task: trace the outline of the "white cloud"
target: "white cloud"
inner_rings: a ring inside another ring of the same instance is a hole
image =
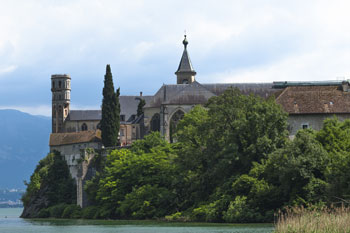
[[[277,0],[262,1],[258,0],[226,0],[216,1],[212,0],[192,1],[182,0],[174,1],[146,0],[125,1],[119,0],[45,0],[16,0],[10,1],[0,0],[0,74],[6,74],[0,80],[0,87],[10,89],[12,85],[27,85],[25,91],[31,91],[33,97],[38,92],[49,91],[40,89],[49,79],[49,73],[74,73],[83,77],[71,76],[75,80],[74,85],[78,86],[87,80],[95,80],[100,82],[101,77],[96,76],[98,66],[102,71],[107,63],[113,64],[113,69],[124,75],[123,79],[127,80],[121,90],[132,90],[135,83],[141,83],[147,90],[161,85],[153,80],[166,80],[165,74],[172,77],[181,56],[183,31],[187,29],[190,56],[198,74],[198,80],[204,82],[264,82],[280,80],[319,80],[332,79],[339,76],[348,76],[350,72],[350,31],[346,29],[350,23],[350,1],[338,0],[283,1]],[[22,81],[7,82],[6,79],[14,78],[21,79],[16,74],[17,70],[21,70]],[[17,92],[12,96],[6,96],[9,106],[12,99],[20,98]],[[91,105],[82,101],[74,104],[85,106]],[[86,89],[93,88],[94,81],[90,81],[90,86],[86,85]],[[169,63],[177,65],[169,69]],[[156,77],[155,71],[163,77]],[[42,104],[48,100],[38,100]],[[24,78],[30,76],[31,80]],[[30,71],[30,75],[25,74]]]

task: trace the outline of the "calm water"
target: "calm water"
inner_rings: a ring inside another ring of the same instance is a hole
[[[162,223],[143,221],[134,222],[122,221],[113,221],[77,220],[24,220],[19,218],[22,209],[17,208],[13,209],[9,208],[0,208],[0,233],[69,233],[164,233],[196,233],[203,232],[207,233],[211,232],[220,233],[246,233],[250,232],[265,233],[274,231],[272,225],[239,225],[205,224],[184,224]]]

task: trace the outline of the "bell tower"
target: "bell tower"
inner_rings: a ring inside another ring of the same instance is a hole
[[[177,84],[189,84],[194,82],[196,73],[193,68],[187,50],[188,41],[187,40],[186,35],[184,35],[184,39],[183,42],[184,48],[183,55],[182,55],[178,69],[175,73],[177,76]]]
[[[51,76],[51,81],[52,103],[52,133],[59,133],[64,132],[64,123],[69,113],[70,107],[70,103],[71,79],[69,75],[65,74],[61,75],[62,74],[56,74]]]

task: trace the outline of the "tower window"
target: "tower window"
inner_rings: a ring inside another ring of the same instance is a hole
[[[86,123],[83,123],[81,127],[82,132],[83,131],[87,131],[88,127],[87,127]]]
[[[55,88],[55,83],[56,82],[52,81],[52,88]]]

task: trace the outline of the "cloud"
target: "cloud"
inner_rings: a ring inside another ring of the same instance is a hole
[[[0,66],[0,76],[3,74],[13,72],[15,69],[16,71],[17,66],[13,65],[9,65],[11,66],[5,66],[7,67]]]
[[[68,73],[72,75],[72,95],[77,97],[71,101],[78,106],[93,106],[101,101],[101,87],[105,65],[111,64],[123,94],[136,94],[140,91],[151,93],[156,91],[162,83],[175,82],[174,74],[181,56],[183,33],[187,30],[190,56],[200,82],[268,82],[282,80],[324,80],[349,75],[350,31],[346,29],[350,23],[350,2],[338,0],[283,1],[277,0],[264,1],[258,0],[187,1],[183,0],[174,1],[146,0],[125,1],[109,0],[67,0],[57,1],[15,0],[13,1],[2,1],[0,11],[0,90],[0,99],[7,99],[3,105],[24,107],[41,112],[37,106],[46,106],[50,101],[50,75],[54,73]]]

